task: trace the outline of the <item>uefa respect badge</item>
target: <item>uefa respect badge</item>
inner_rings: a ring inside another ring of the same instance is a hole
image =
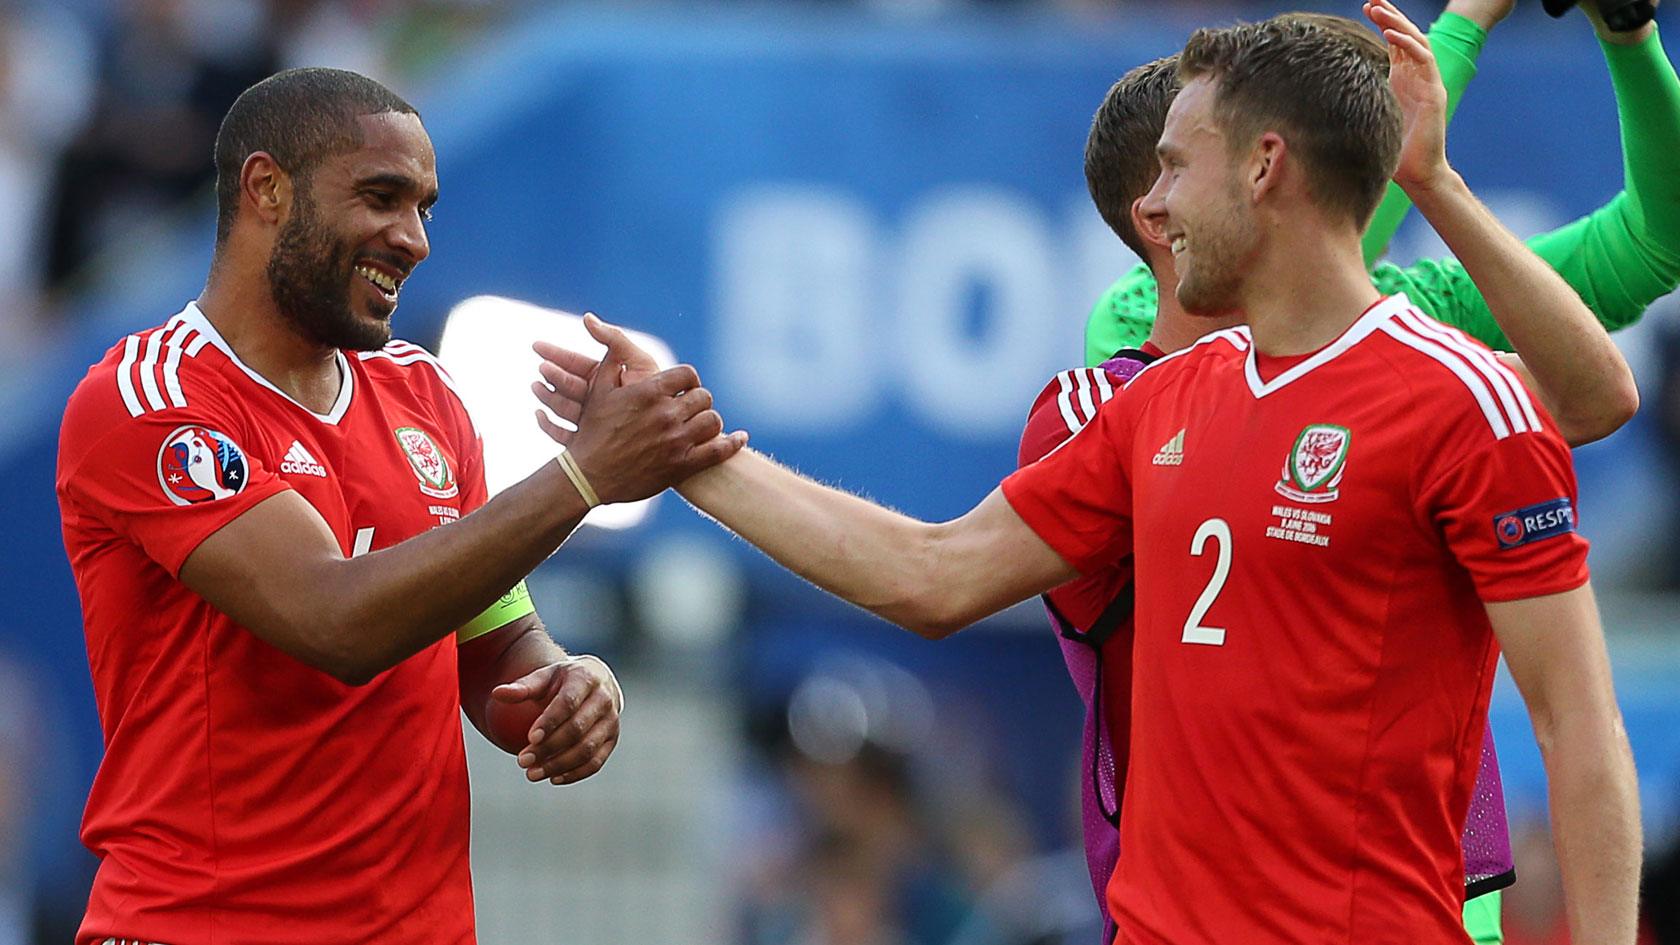
[[[199,425],[178,427],[166,437],[158,455],[157,466],[158,479],[164,495],[175,505],[183,506],[229,498],[240,493],[246,485],[248,469],[243,452],[231,438],[218,431]]]

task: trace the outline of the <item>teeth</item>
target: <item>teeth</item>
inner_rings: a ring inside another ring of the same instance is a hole
[[[397,281],[389,275],[366,266],[356,266],[354,271],[375,284],[388,294],[395,293],[397,286]]]
[[[1175,255],[1182,252],[1186,248],[1187,242],[1185,237],[1180,237],[1172,241],[1171,250]]]

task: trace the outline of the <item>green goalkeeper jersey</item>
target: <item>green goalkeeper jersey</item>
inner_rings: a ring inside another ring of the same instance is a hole
[[[1610,331],[1633,324],[1653,301],[1680,286],[1680,81],[1654,32],[1646,41],[1632,46],[1602,44],[1616,94],[1624,156],[1624,189],[1604,207],[1564,227],[1530,239],[1527,244],[1567,280]],[[1386,295],[1403,292],[1423,311],[1497,349],[1510,347],[1479,292],[1460,264],[1451,259],[1423,261],[1405,268],[1382,262],[1372,269],[1373,284]],[[1149,268],[1140,264],[1115,283],[1094,307],[1087,325],[1086,360],[1094,366],[1121,349],[1140,346],[1153,327],[1158,301],[1157,286]],[[1429,32],[1448,86],[1450,110],[1472,74],[1483,34],[1473,23],[1446,13]],[[1367,260],[1380,256],[1409,206],[1401,193],[1392,186],[1364,239]]]

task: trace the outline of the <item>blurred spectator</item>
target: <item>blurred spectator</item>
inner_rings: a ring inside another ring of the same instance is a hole
[[[26,360],[33,345],[42,303],[44,257],[42,239],[55,157],[84,121],[92,86],[93,45],[74,17],[51,5],[28,5],[0,1],[0,205],[8,223],[0,232],[0,298],[7,300],[0,312],[0,365]]]
[[[1659,376],[1657,392],[1647,409],[1653,413],[1657,422],[1658,439],[1663,451],[1668,482],[1680,485],[1680,318],[1668,317],[1660,321],[1655,338]],[[1680,545],[1671,539],[1666,549],[1667,559],[1664,575],[1666,587],[1680,589]],[[1680,519],[1680,507],[1671,505],[1669,514]],[[1669,535],[1680,534],[1674,526],[1667,531]],[[1670,497],[1680,497],[1680,493],[1672,493]]]
[[[274,71],[276,52],[264,37],[262,11],[249,2],[192,3],[187,0],[121,0],[118,17],[104,38],[90,118],[60,161],[48,260],[47,280],[57,286],[73,275],[99,250],[163,215],[211,179],[213,142],[221,115],[243,89]]]
[[[857,661],[814,675],[799,686],[786,706],[758,720],[756,736],[773,763],[771,778],[785,802],[762,814],[776,822],[747,828],[758,844],[743,852],[743,890],[740,899],[740,940],[755,945],[947,945],[970,911],[973,897],[962,881],[965,872],[951,857],[954,846],[931,811],[949,805],[949,798],[931,796],[918,772],[939,764],[929,736],[934,721],[922,713],[931,700],[919,681],[896,667]]]
[[[34,702],[25,674],[0,654],[0,691],[5,697],[0,703],[0,945],[25,945],[32,940],[33,894],[29,877],[28,849],[29,795],[25,774],[34,770]]]

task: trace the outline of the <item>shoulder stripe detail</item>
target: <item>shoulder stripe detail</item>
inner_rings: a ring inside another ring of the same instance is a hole
[[[159,390],[156,370],[164,336],[171,329],[166,326],[154,330],[147,335],[144,355],[139,366],[139,372],[142,390],[150,410],[161,410],[167,407]]]
[[[1059,387],[1057,399],[1057,405],[1064,422],[1070,431],[1076,431],[1081,428],[1083,424],[1073,410],[1071,395],[1075,385],[1073,378],[1075,372],[1069,371],[1060,373],[1055,377]]]
[[[424,349],[413,345],[412,349],[399,354],[388,350],[358,352],[358,358],[364,361],[376,359],[389,360],[395,364],[405,366],[420,362],[428,363],[448,388],[459,396],[459,392],[450,376],[437,359]]]
[[[1435,340],[1469,360],[1494,388],[1511,419],[1514,432],[1540,431],[1541,424],[1527,389],[1515,375],[1490,352],[1479,346],[1454,329],[1424,317],[1414,309],[1400,314],[1401,320],[1419,333]]]
[[[1403,344],[1435,360],[1450,370],[1471,392],[1497,439],[1508,438],[1512,432],[1505,416],[1488,386],[1462,355],[1451,352],[1437,343],[1422,336],[1396,320],[1386,320],[1378,327],[1381,331]]]
[[[178,315],[161,326],[146,333],[132,335],[126,340],[124,357],[118,368],[117,380],[125,405],[131,416],[137,417],[147,412],[186,407],[188,403],[180,381],[179,366],[183,355],[191,356],[195,348],[201,348],[205,339],[187,319]]]
[[[1098,407],[1113,397],[1114,389],[1103,370],[1094,368],[1080,368],[1057,373],[1055,377],[1059,390],[1057,397],[1058,410],[1070,433],[1076,433],[1095,418]]]
[[[117,382],[122,399],[131,416],[136,417],[144,412],[134,388],[132,372],[138,356],[140,340],[139,336],[130,334],[125,341],[124,356],[117,369]]]
[[[1436,342],[1465,360],[1485,379],[1498,399],[1514,433],[1523,433],[1538,429],[1538,422],[1531,424],[1518,401],[1520,386],[1496,362],[1490,355],[1461,339],[1456,338],[1413,311],[1404,311],[1397,315],[1399,322],[1421,336]]]
[[[200,332],[191,341],[185,348],[186,357],[196,357],[205,346],[211,342],[211,338],[207,334]]]
[[[1114,390],[1106,371],[1098,369],[1093,369],[1093,375],[1098,393],[1098,405],[1113,398]]]
[[[1092,392],[1095,386],[1093,379],[1089,373],[1082,371],[1077,373],[1075,377],[1079,411],[1088,423],[1095,416],[1097,404],[1093,401]]]
[[[179,365],[183,352],[183,342],[193,334],[194,329],[183,321],[178,325],[165,342],[168,353],[163,368],[164,385],[172,406],[179,408],[187,406],[187,402],[181,387],[179,377]]]

